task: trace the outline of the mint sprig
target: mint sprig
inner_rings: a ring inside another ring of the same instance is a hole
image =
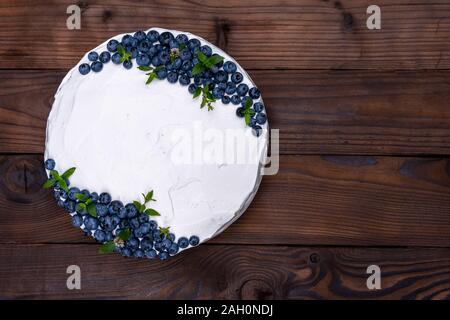
[[[249,125],[252,117],[254,116],[255,112],[252,108],[251,110],[252,102],[252,101],[248,96],[244,103],[244,108],[243,112],[244,118],[246,125]]]
[[[110,253],[114,251],[117,247],[121,247],[125,244],[123,243],[128,240],[131,235],[131,231],[128,228],[123,230],[118,234],[114,240],[106,242],[99,248],[99,253]]]
[[[223,57],[219,55],[213,55],[208,58],[203,52],[199,51],[198,50],[197,56],[199,63],[194,66],[192,70],[192,75],[197,75],[205,71],[209,70],[215,65],[219,63],[224,60],[224,57]]]
[[[200,85],[194,92],[193,97],[194,99],[200,96],[201,93],[202,97],[202,100],[200,108],[204,108],[206,106],[208,107],[208,111],[214,110],[214,106],[212,105],[216,100],[211,92],[210,92],[208,84],[207,84],[202,88]]]
[[[148,78],[146,82],[147,85],[151,83],[154,79],[159,79],[158,74],[157,74],[161,69],[161,67],[157,67],[155,68],[148,66],[139,66],[138,69],[142,71],[149,71],[145,74],[149,77]]]
[[[64,173],[60,175],[57,170],[50,170],[50,178],[43,184],[43,188],[48,189],[55,186],[56,185],[61,189],[67,192],[68,192],[68,187],[66,181],[74,172],[77,168],[73,167],[64,172]]]
[[[159,230],[162,235],[166,236],[166,238],[168,238],[170,234],[170,226],[168,227],[159,227]]]
[[[120,44],[117,48],[117,53],[121,56],[120,61],[120,62],[124,63],[123,62],[131,60],[132,56],[131,53],[128,53],[125,48],[121,45]]]
[[[143,193],[142,195],[144,199],[144,202],[142,203],[138,201],[133,201],[133,203],[137,210],[141,213],[148,214],[146,215],[153,216],[160,216],[160,213],[154,209],[145,207],[147,204],[152,201],[156,201],[153,197],[153,191],[154,190],[150,191],[146,194]]]
[[[91,216],[96,217],[97,217],[96,209],[96,205],[91,198],[82,193],[77,193],[76,192],[75,197],[79,202],[77,205],[77,209],[84,211],[87,211]]]

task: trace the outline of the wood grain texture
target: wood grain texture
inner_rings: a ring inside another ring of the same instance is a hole
[[[312,71],[252,71],[251,75],[262,91],[271,127],[280,129],[280,153],[285,154],[369,154],[392,155],[450,154],[450,110],[447,103],[450,99],[450,75],[447,71],[394,72]],[[46,120],[57,88],[66,71],[12,71],[2,70],[0,74],[0,153],[42,153],[44,149]]]
[[[9,245],[0,247],[0,299],[52,299],[87,298],[106,299],[303,299],[450,299],[450,253],[446,249],[397,249],[295,248],[279,246],[215,246],[205,245],[182,253],[166,262],[123,258],[115,254],[101,255],[97,253],[97,246],[85,245]],[[373,264],[380,266],[382,273],[381,290],[368,290],[366,284],[367,277],[366,268]],[[67,290],[67,266],[76,264],[81,268],[81,290]]]
[[[110,1],[86,0],[75,2],[82,8],[81,30],[67,30],[66,23],[68,5],[75,3],[62,0],[43,1],[12,0],[3,2],[0,6],[0,68],[67,68],[75,64],[85,52],[114,35],[155,26],[188,31],[201,36],[216,44],[238,59],[245,68],[258,69],[444,69],[450,68],[450,2],[443,0],[412,2],[407,0],[377,1],[382,11],[382,30],[368,30],[366,26],[366,8],[374,2],[365,0],[349,1],[284,0],[246,1],[235,0],[227,1],[214,0],[205,5],[205,1]]]
[[[280,171],[277,175],[264,177],[261,187],[251,206],[237,222],[215,239],[212,243],[268,244],[382,246],[432,246],[441,247],[450,246],[450,159],[424,158],[335,156],[282,156],[280,166]],[[50,192],[40,188],[45,179],[41,156],[1,156],[0,161],[0,224],[2,228],[0,243],[32,243],[91,242],[92,240],[84,238],[81,231],[71,226],[69,216],[57,206]]]

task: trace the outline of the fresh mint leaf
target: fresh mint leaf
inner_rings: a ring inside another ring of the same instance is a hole
[[[142,194],[144,198],[145,202],[145,204],[151,201],[155,201],[157,200],[153,199],[153,190],[151,191],[146,194]]]
[[[104,243],[99,249],[99,253],[105,254],[106,253],[112,253],[115,249],[116,247],[114,242],[112,241],[111,241]]]
[[[198,51],[197,56],[199,60],[202,64],[206,64],[208,62],[208,58],[207,57],[202,51]]]
[[[179,49],[180,51],[186,48],[187,48],[186,44],[182,43],[179,45]]]
[[[87,205],[86,209],[88,213],[89,214],[94,217],[97,217],[96,208],[96,207],[95,203],[90,203],[92,204]]]
[[[126,228],[128,229],[125,229],[119,233],[118,237],[122,240],[124,241],[128,240],[131,234],[131,233],[130,229]]]
[[[54,186],[55,182],[56,182],[55,179],[49,179],[43,184],[43,188],[48,189]]]
[[[139,66],[138,69],[142,71],[149,71],[153,70],[153,68],[149,66]]]
[[[206,69],[204,65],[199,63],[200,64],[196,64],[193,68],[192,71],[192,75],[194,76],[199,74],[206,70]]]
[[[58,186],[65,191],[68,192],[68,187],[66,182],[64,181],[66,180],[61,179],[57,181]]]
[[[194,99],[198,97],[202,92],[202,88],[200,87],[198,87],[194,92],[193,97]]]
[[[133,201],[133,203],[138,211],[141,213],[145,210],[145,205],[142,204],[138,201]]]
[[[80,211],[85,211],[86,209],[86,204],[84,203],[78,203],[77,205],[77,209]]]
[[[117,47],[117,51],[120,56],[121,56],[120,61],[121,62],[127,61],[131,59],[131,54],[127,52],[123,46],[120,45]]]
[[[143,212],[149,216],[160,216],[160,213],[153,209],[149,208],[147,209]]]
[[[77,168],[73,167],[69,169],[64,172],[61,176],[62,179],[67,179],[71,176],[72,176],[76,169]]]
[[[59,174],[56,170],[51,170],[50,173],[51,177],[55,179],[56,180],[62,179],[61,178]]]
[[[169,237],[170,231],[170,227],[159,227],[160,232],[161,234],[167,236],[165,237]]]
[[[89,198],[88,196],[82,193],[76,193],[75,196],[76,199],[82,202],[86,202]]]
[[[208,68],[210,68],[215,65],[219,63],[224,60],[224,57],[223,57],[219,55],[212,55],[212,56],[208,58],[205,64]]]

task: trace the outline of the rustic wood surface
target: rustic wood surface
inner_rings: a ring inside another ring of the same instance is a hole
[[[82,10],[82,30],[66,30],[66,8],[72,1],[3,0],[0,7],[0,299],[97,298],[130,299],[425,299],[450,299],[450,100],[450,1],[377,1],[382,11],[382,30],[368,30],[365,25],[367,1],[270,0],[256,1],[151,1],[77,1]],[[277,175],[264,177],[260,190],[247,212],[221,235],[196,249],[189,250],[166,262],[137,260],[97,254],[98,246],[71,226],[67,214],[58,209],[50,193],[40,187],[46,176],[42,166],[46,121],[56,89],[64,75],[86,51],[115,34],[151,27],[157,26],[188,31],[204,37],[229,52],[247,69],[262,91],[271,127],[280,129],[280,171]],[[82,272],[82,291],[71,291],[66,288],[66,267],[73,264],[80,265]],[[382,290],[368,290],[366,268],[372,264],[380,265],[382,272]]]

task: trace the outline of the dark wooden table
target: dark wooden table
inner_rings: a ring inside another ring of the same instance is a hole
[[[305,0],[241,1],[108,1],[77,1],[82,10],[81,30],[67,30],[66,25],[66,7],[74,2],[59,0],[47,1],[1,0],[0,8],[0,298],[119,298],[158,299],[311,298],[450,299],[450,1],[377,1],[382,13],[382,30],[366,29],[366,9],[373,1],[321,1]],[[183,253],[167,262],[125,259],[118,256],[97,254],[98,245],[71,226],[68,216],[57,207],[50,193],[40,188],[46,176],[42,165],[46,122],[56,88],[65,74],[86,51],[115,34],[149,28],[155,26],[187,31],[200,35],[227,51],[243,65],[260,87],[266,103],[271,127],[280,129],[281,168],[278,175],[265,177],[256,198],[246,213],[224,233],[209,243]],[[372,264],[380,265],[382,273],[382,289],[370,291],[366,286],[366,267]],[[79,265],[82,273],[82,290],[66,289],[66,267],[73,264]]]

